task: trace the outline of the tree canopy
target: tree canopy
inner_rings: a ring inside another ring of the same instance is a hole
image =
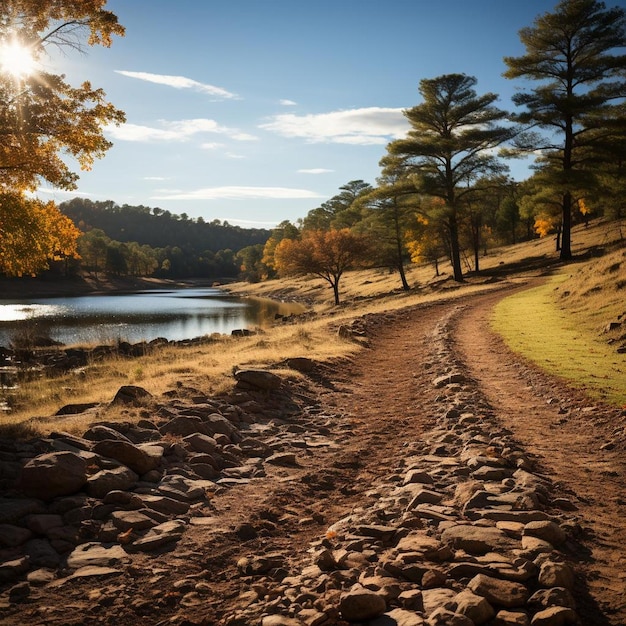
[[[65,0],[61,2],[42,2],[38,0],[3,0],[0,8],[0,189],[10,201],[12,209],[26,216],[33,207],[24,192],[35,190],[42,180],[62,189],[75,189],[78,176],[71,166],[72,161],[81,169],[88,170],[112,145],[103,135],[103,125],[123,123],[125,114],[106,101],[104,92],[87,81],[77,87],[67,83],[64,76],[46,71],[39,63],[50,46],[71,51],[82,50],[87,45],[110,46],[113,35],[124,35],[124,30],[113,13],[104,9],[107,0]],[[22,227],[11,239],[3,240],[2,258],[8,260],[19,254],[32,257],[23,266],[40,269],[45,266],[46,259],[41,257],[47,247],[33,249],[24,244],[34,233],[28,231],[28,221],[20,220]],[[61,228],[65,221],[63,216],[48,204],[47,223],[52,224],[56,218]],[[0,271],[13,274],[20,261],[0,264]],[[75,254],[75,245],[63,249]]]
[[[518,149],[542,154],[538,165],[544,172],[543,183],[559,195],[562,227],[561,260],[571,259],[571,235],[572,213],[577,195],[583,190],[590,194],[598,187],[598,177],[615,157],[615,147],[625,148],[626,129],[624,100],[626,96],[626,55],[615,53],[626,46],[626,13],[620,8],[606,9],[605,3],[594,0],[561,0],[553,11],[537,17],[533,26],[523,28],[519,34],[527,52],[519,57],[504,57],[508,68],[504,76],[511,79],[522,78],[535,83],[534,87],[527,87],[513,96],[514,103],[524,109],[516,117],[519,122],[542,131],[523,135],[518,143]],[[623,152],[621,164],[623,178]]]
[[[502,172],[505,168],[493,153],[494,149],[513,137],[514,131],[511,127],[499,123],[506,120],[508,114],[493,105],[499,96],[490,92],[479,97],[475,90],[476,78],[462,74],[450,74],[420,81],[420,91],[424,102],[404,112],[411,125],[407,138],[395,140],[388,145],[388,152],[400,158],[400,165],[413,184],[417,192],[442,199],[445,209],[440,215],[448,233],[454,280],[462,281],[462,273],[459,237],[459,214],[463,209],[463,202],[468,195],[476,192],[474,185],[478,178],[491,174]]]

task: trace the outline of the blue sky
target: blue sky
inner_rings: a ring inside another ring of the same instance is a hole
[[[90,48],[84,56],[73,52],[49,60],[48,65],[76,85],[86,79],[105,90],[108,100],[127,114],[127,124],[105,132],[115,145],[90,171],[82,173],[77,194],[95,200],[160,208],[209,221],[217,219],[245,227],[271,228],[283,220],[295,221],[337,193],[341,185],[358,178],[374,185],[388,143],[409,129],[401,110],[420,104],[419,80],[449,73],[463,73],[477,77],[477,93],[494,92],[501,96],[497,106],[510,110],[512,93],[519,84],[503,78],[505,56],[518,56],[524,52],[518,36],[519,28],[531,26],[535,17],[553,9],[557,0],[318,0],[314,2],[290,0],[109,0],[107,6],[127,29],[125,38],[115,38],[111,48]],[[523,164],[511,162],[511,174],[519,180],[527,176]],[[74,197],[66,193],[45,191],[41,195],[61,201]]]

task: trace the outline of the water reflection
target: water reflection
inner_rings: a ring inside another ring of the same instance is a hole
[[[233,329],[263,326],[277,314],[285,315],[302,312],[302,307],[263,299],[243,299],[229,296],[216,289],[185,289],[181,290],[151,290],[132,294],[79,296],[73,297],[32,299],[27,301],[11,300],[0,300],[0,345],[8,345],[15,333],[35,327],[34,332],[49,335],[53,340],[68,344],[108,343],[121,340],[133,343],[163,337],[172,340],[181,340],[214,333],[230,333]]]

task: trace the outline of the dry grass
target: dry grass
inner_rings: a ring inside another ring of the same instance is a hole
[[[413,289],[407,293],[401,291],[399,275],[387,271],[371,270],[348,272],[341,281],[340,287],[343,303],[338,307],[332,306],[332,292],[327,283],[316,278],[293,278],[269,281],[257,284],[239,283],[228,286],[228,291],[235,294],[305,302],[312,316],[296,323],[276,325],[250,337],[213,336],[207,344],[184,347],[165,347],[146,356],[132,359],[116,358],[90,365],[80,372],[53,379],[41,379],[23,386],[14,399],[19,409],[2,417],[4,433],[16,430],[41,434],[60,429],[78,432],[85,429],[89,419],[137,419],[141,411],[111,410],[80,417],[50,417],[64,404],[90,402],[109,403],[121,385],[138,384],[157,396],[180,385],[199,389],[210,396],[231,389],[234,382],[232,372],[235,367],[278,368],[289,357],[307,356],[322,361],[348,356],[361,348],[358,343],[340,339],[335,331],[338,325],[361,315],[399,309],[425,302],[459,297],[474,292],[497,288],[505,281],[523,281],[559,266],[554,250],[554,240],[546,239],[494,250],[481,258],[481,273],[476,275],[469,274],[463,286],[453,282],[448,273],[436,277],[432,266],[412,266],[407,269],[407,278]],[[566,268],[572,284],[561,283],[551,296],[563,307],[563,314],[585,319],[595,336],[612,318],[618,309],[605,307],[611,286],[619,283],[626,263],[620,229],[626,232],[626,224],[597,222],[588,228],[575,228],[573,250],[578,256],[587,250],[588,257]],[[593,257],[593,251],[599,254],[599,246],[615,246],[614,256]],[[610,293],[623,303],[622,288]]]

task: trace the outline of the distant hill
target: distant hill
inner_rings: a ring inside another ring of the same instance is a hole
[[[215,220],[207,223],[202,218],[190,219],[184,214],[178,215],[162,209],[140,206],[118,205],[111,201],[96,202],[82,198],[76,198],[60,204],[60,210],[71,219],[83,231],[95,228],[103,230],[111,239],[126,243],[132,241],[155,248],[177,247],[198,253],[209,251],[231,250],[236,252],[248,246],[265,243],[271,234],[269,229],[244,228]]]

